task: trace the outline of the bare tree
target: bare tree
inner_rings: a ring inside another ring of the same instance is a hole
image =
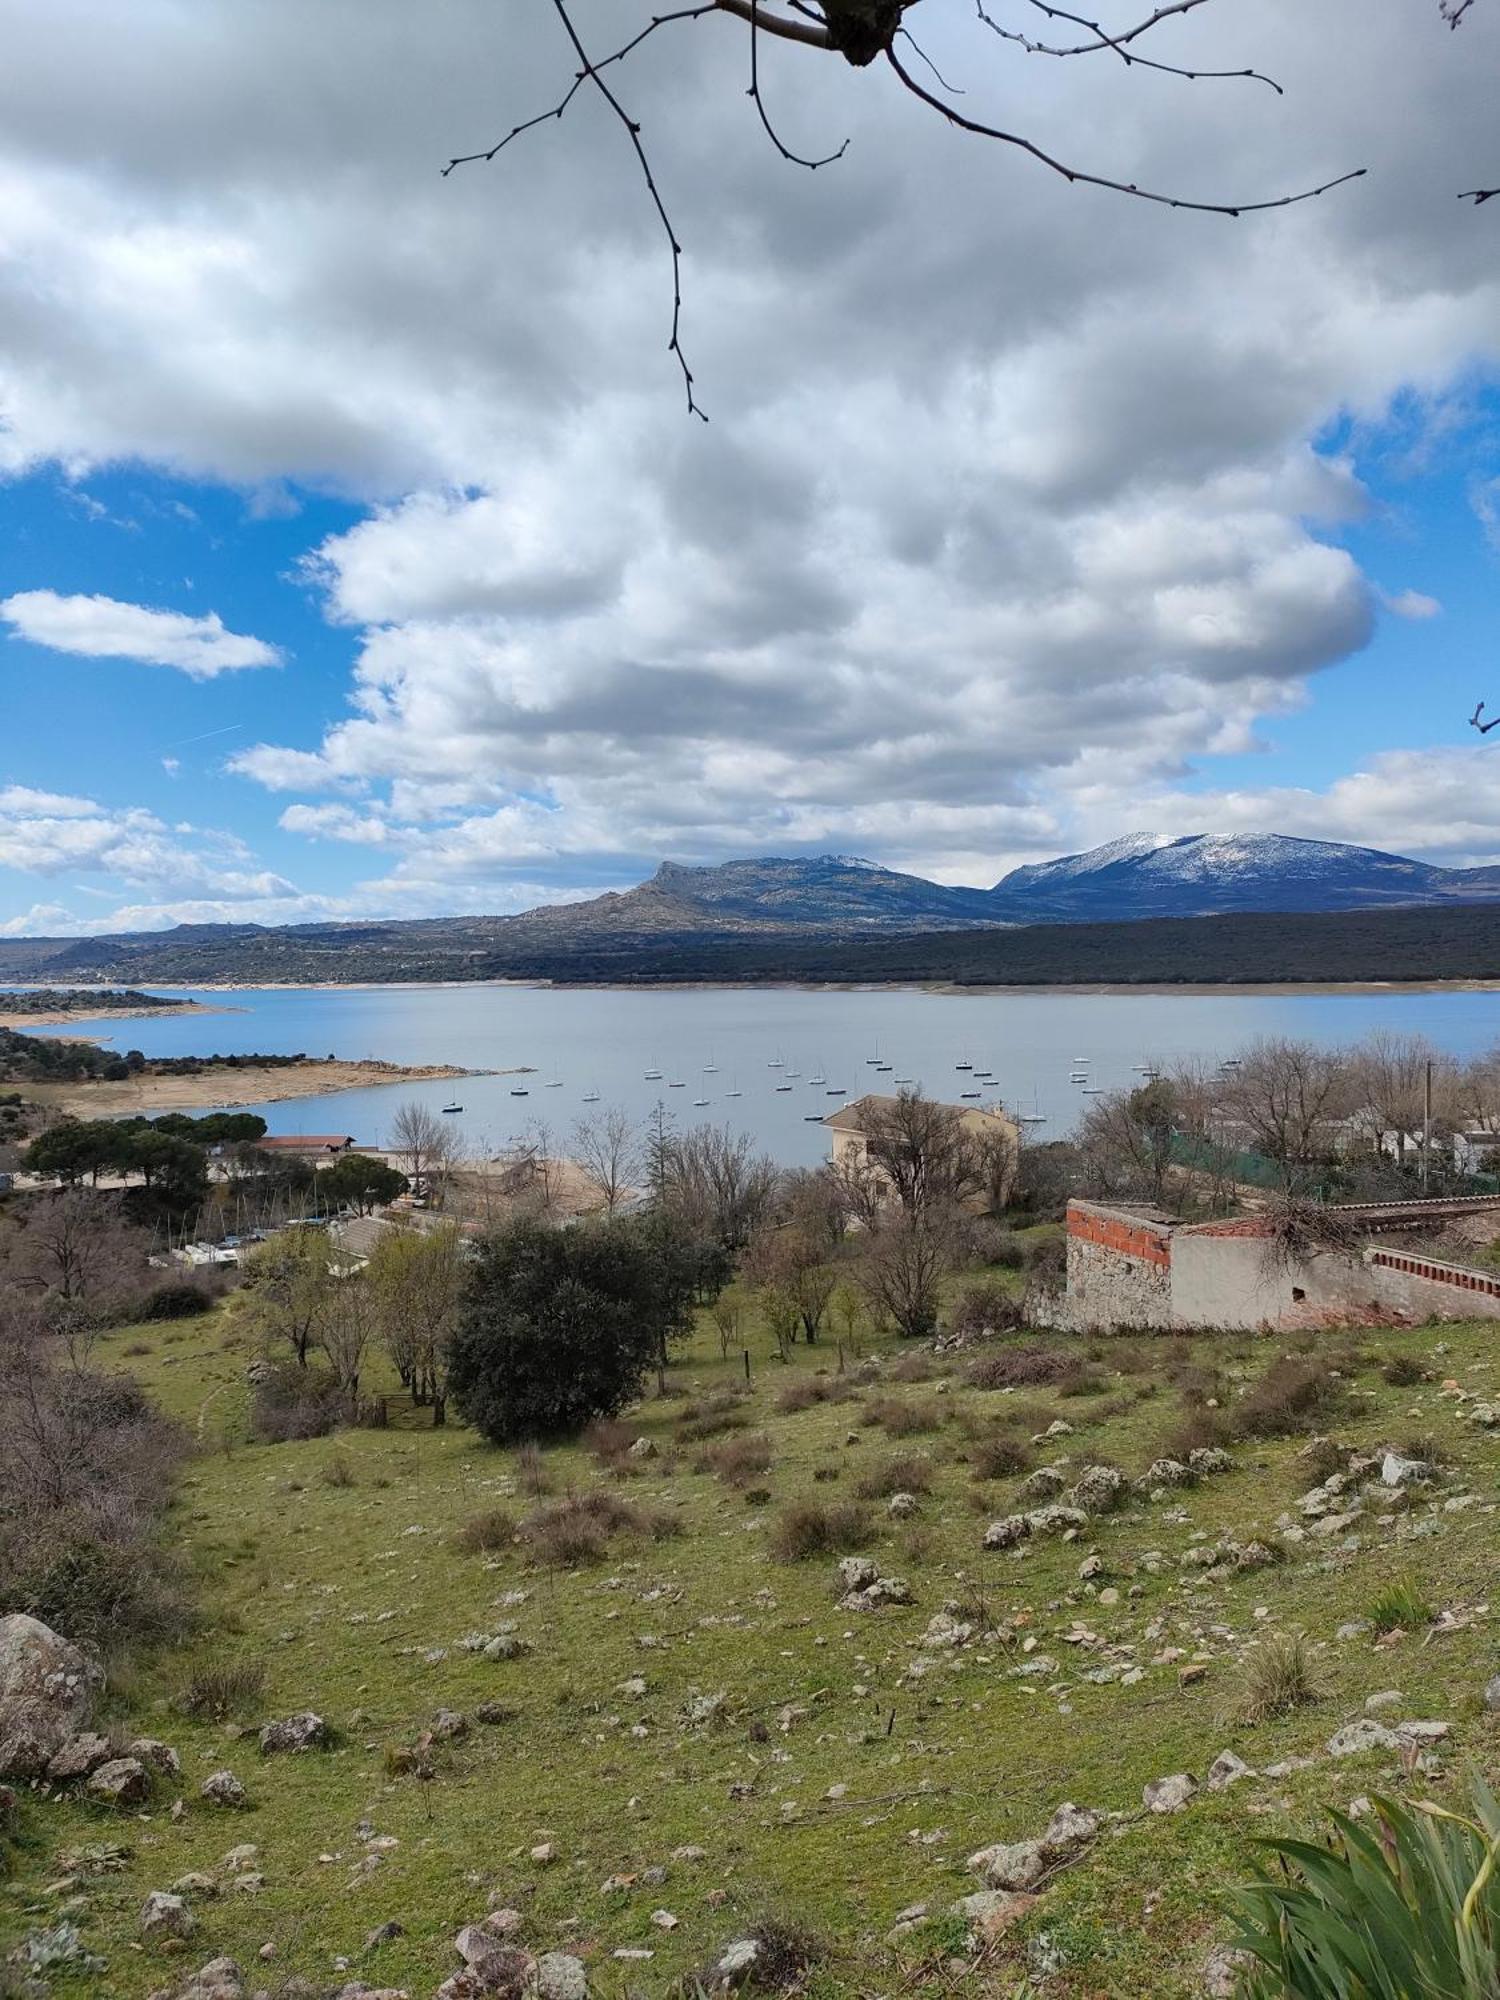
[[[865,1130],[867,1162],[877,1180],[909,1218],[930,1210],[949,1210],[980,1193],[993,1178],[993,1160],[958,1110],[929,1098],[916,1088],[901,1088],[895,1099],[878,1101],[871,1107]]]
[[[415,1403],[432,1408],[434,1427],[445,1424],[450,1340],[464,1293],[466,1268],[464,1240],[456,1227],[447,1224],[431,1230],[389,1231],[376,1242],[364,1274],[387,1349]]]
[[[413,1182],[441,1180],[447,1169],[450,1158],[450,1140],[448,1131],[437,1114],[417,1100],[406,1100],[395,1109],[391,1126],[391,1150],[403,1160],[408,1177]]]
[[[116,1197],[78,1188],[67,1188],[28,1203],[14,1241],[9,1273],[18,1284],[70,1305],[101,1303],[138,1287],[143,1268],[142,1239],[122,1219]]]
[[[1179,1110],[1175,1087],[1162,1077],[1128,1092],[1114,1092],[1089,1107],[1078,1140],[1093,1188],[1099,1193],[1142,1194],[1159,1203],[1164,1197],[1179,1121]]]
[[[742,1315],[740,1305],[726,1294],[721,1294],[711,1307],[711,1316],[719,1336],[721,1359],[726,1359],[731,1348],[739,1339]]]
[[[766,1226],[751,1243],[745,1259],[746,1276],[763,1290],[773,1290],[792,1305],[808,1345],[815,1344],[839,1275],[827,1259],[824,1247],[817,1239],[795,1225]]]
[[[574,1157],[603,1206],[607,1217],[611,1220],[630,1193],[632,1180],[639,1172],[634,1126],[625,1110],[614,1105],[601,1114],[578,1121],[573,1132]]]
[[[1014,149],[1070,183],[1108,190],[1142,201],[1233,218],[1314,198],[1364,173],[1361,167],[1301,191],[1252,200],[1220,200],[1152,190],[1063,159],[1026,133],[980,119],[952,102],[966,92],[944,80],[905,24],[915,0],[706,0],[647,16],[643,7],[638,29],[606,55],[590,55],[569,11],[569,0],[551,0],[573,68],[572,81],[554,102],[481,149],[452,157],[442,173],[495,158],[515,140],[545,124],[559,122],[582,90],[597,95],[624,133],[669,249],[672,292],[669,348],[681,372],[689,415],[703,416],[682,342],[682,247],[650,160],[641,122],[626,106],[609,74],[655,33],[713,16],[734,18],[745,36],[748,94],[773,150],[788,164],[813,171],[842,159],[849,141],[823,153],[799,153],[785,142],[771,118],[762,89],[760,62],[762,36],[807,52],[822,52],[860,69],[881,60],[915,102],[964,133]],[[1039,18],[1034,34],[995,19],[978,0],[975,27],[989,31],[1010,55],[1059,59],[1115,56],[1126,70],[1151,70],[1193,81],[1220,80],[1260,83],[1281,94],[1274,80],[1251,68],[1224,71],[1160,61],[1143,46],[1165,19],[1194,12],[1208,0],[1166,0],[1143,18],[1115,32],[1050,0],[1027,0]],[[1044,41],[1042,22],[1065,24],[1061,39]],[[1460,19],[1469,0],[1452,0]],[[923,81],[912,70],[913,58],[922,65]]]
[[[357,1400],[363,1363],[376,1329],[376,1303],[372,1286],[357,1272],[332,1280],[318,1320],[318,1340],[338,1387],[352,1408]]]
[[[729,1250],[741,1250],[769,1213],[779,1185],[779,1170],[769,1156],[753,1153],[749,1139],[726,1128],[701,1125],[680,1136],[652,1133],[651,1147],[656,1156],[653,1171],[659,1178],[658,1204],[691,1232],[713,1236]]]
[[[1351,1097],[1348,1067],[1339,1055],[1302,1042],[1271,1037],[1251,1044],[1223,1088],[1226,1113],[1238,1124],[1248,1144],[1275,1164],[1288,1186],[1306,1177],[1307,1168],[1329,1156],[1338,1122],[1347,1112]]]
[[[941,1281],[950,1264],[953,1232],[949,1215],[930,1209],[911,1214],[905,1212],[889,1218],[870,1235],[856,1276],[877,1317],[884,1317],[906,1338],[924,1338],[936,1331]]]
[[[330,1276],[330,1243],[323,1229],[287,1228],[256,1249],[242,1266],[246,1316],[265,1342],[289,1345],[299,1365],[306,1368],[309,1349],[319,1342],[335,1280]]]

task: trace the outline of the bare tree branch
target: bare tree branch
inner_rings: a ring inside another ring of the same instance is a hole
[[[1476,206],[1480,206],[1496,196],[1500,196],[1500,186],[1491,188],[1471,190],[1460,194],[1459,199],[1473,200]]]
[[[770,140],[785,160],[813,170],[841,159],[851,143],[847,137],[835,152],[819,158],[808,158],[795,154],[785,145],[770,120],[760,88],[758,69],[758,42],[762,16],[759,0],[750,0],[750,84],[748,94],[754,102],[761,122]]]
[[[715,9],[732,14],[754,25],[758,16],[760,25],[765,31],[786,39],[825,49],[833,47],[826,24],[810,19],[807,25],[770,12],[763,11],[758,0],[713,0]]]
[[[1272,77],[1250,68],[1234,70],[1202,70],[1168,63],[1137,53],[1128,46],[1169,16],[1189,11],[1207,0],[1177,0],[1177,4],[1160,8],[1148,19],[1116,35],[1111,35],[1100,22],[1041,0],[1029,2],[1049,19],[1063,20],[1096,36],[1093,41],[1067,46],[1050,45],[1033,39],[1016,30],[1004,27],[987,12],[982,0],[976,0],[979,19],[1002,39],[1020,46],[1029,53],[1065,58],[1107,50],[1115,52],[1127,66],[1137,66],[1192,80],[1253,80],[1268,84],[1279,96],[1285,93]]]
[[[1172,208],[1235,217],[1245,214],[1281,208],[1316,198],[1368,172],[1365,168],[1354,170],[1313,188],[1269,200],[1235,203],[1217,203],[1161,194],[1126,183],[1071,167],[1023,136],[971,119],[938,99],[916,82],[890,48],[885,57],[908,90],[954,125],[977,136],[989,137],[1021,149],[1071,183],[1095,186]],[[1180,0],[1176,12],[1199,0]]]
[[[920,59],[938,82],[939,86],[951,95],[966,95],[965,91],[947,81],[932,60],[904,26],[898,32],[907,41]]]
[[[1440,0],[1440,12],[1451,28],[1457,28],[1473,3],[1473,0]]]

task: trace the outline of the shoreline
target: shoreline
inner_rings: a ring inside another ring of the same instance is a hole
[[[519,1070],[487,1070],[448,1065],[405,1065],[373,1059],[317,1059],[289,1067],[215,1065],[190,1075],[143,1075],[118,1081],[31,1083],[21,1086],[29,1101],[56,1109],[62,1116],[78,1118],[232,1108],[237,1109],[340,1094],[347,1091],[493,1075],[518,1074]]]
[[[127,1008],[101,1009],[84,1006],[37,1012],[16,1012],[0,1011],[0,1027],[21,1031],[40,1026],[63,1026],[82,1021],[95,1022],[119,1022],[155,1020],[192,1014],[205,1015],[236,1013],[245,1010],[230,1006],[215,1006],[191,1000],[169,1002],[149,1008]],[[68,1037],[68,1039],[113,1040],[113,1036]],[[26,989],[12,986],[10,993]]]
[[[1452,992],[1500,992],[1500,977],[1421,981],[1386,980],[1227,982],[968,984],[931,980],[864,981],[791,979],[724,979],[559,980],[540,977],[442,981],[356,981],[203,983],[194,992],[427,992],[501,988],[558,992],[581,991],[633,993],[667,992],[754,991],[885,993],[914,992],[953,996],[1124,997],[1270,997],[1429,994]],[[217,1008],[184,1001],[183,1011],[244,1011]]]

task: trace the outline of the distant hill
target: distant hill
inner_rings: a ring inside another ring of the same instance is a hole
[[[509,977],[575,981],[704,976],[706,964],[742,967],[724,977],[881,978],[961,976],[943,971],[849,972],[851,950],[865,939],[870,963],[922,965],[922,952],[875,950],[879,939],[922,939],[944,965],[957,963],[955,939],[969,933],[997,941],[959,954],[963,962],[1072,964],[1080,947],[999,942],[1007,934],[1061,927],[1121,931],[1151,919],[1222,916],[1371,914],[1500,903],[1500,867],[1448,870],[1372,849],[1272,835],[1166,837],[1141,832],[1084,853],[1014,870],[988,890],[946,886],[854,857],[764,858],[698,868],[667,862],[637,888],[506,917],[490,916],[268,926],[217,924],[115,936],[0,939],[0,980],[107,985],[464,980]],[[1199,970],[1186,978],[1421,977],[1421,971],[1279,971],[1274,925],[1254,946],[1269,954],[1257,972]],[[1124,971],[1078,971],[1079,979],[1172,976],[1129,971],[1129,946],[1108,954]],[[1481,933],[1460,928],[1453,936],[1461,956]],[[1465,970],[1430,976],[1491,976],[1465,960]],[[1224,959],[1221,933],[1204,966]]]

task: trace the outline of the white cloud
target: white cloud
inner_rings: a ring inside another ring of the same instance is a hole
[[[119,658],[174,668],[195,679],[210,679],[226,671],[279,665],[282,657],[278,649],[259,639],[229,632],[217,614],[198,616],[147,608],[99,595],[61,595],[48,589],[18,593],[0,602],[0,616],[11,626],[13,635],[56,651],[92,658]]]
[[[265,898],[293,893],[291,885],[274,872],[259,867],[245,845],[231,834],[182,826],[171,828],[145,807],[113,808],[89,799],[53,795],[17,786],[0,789],[0,868],[47,878],[84,875],[102,876],[136,886],[177,892],[206,891],[224,897]]]
[[[1423,621],[1439,616],[1443,607],[1437,599],[1412,589],[1407,589],[1393,595],[1382,595],[1382,602],[1385,609],[1394,615],[1406,620]]]

